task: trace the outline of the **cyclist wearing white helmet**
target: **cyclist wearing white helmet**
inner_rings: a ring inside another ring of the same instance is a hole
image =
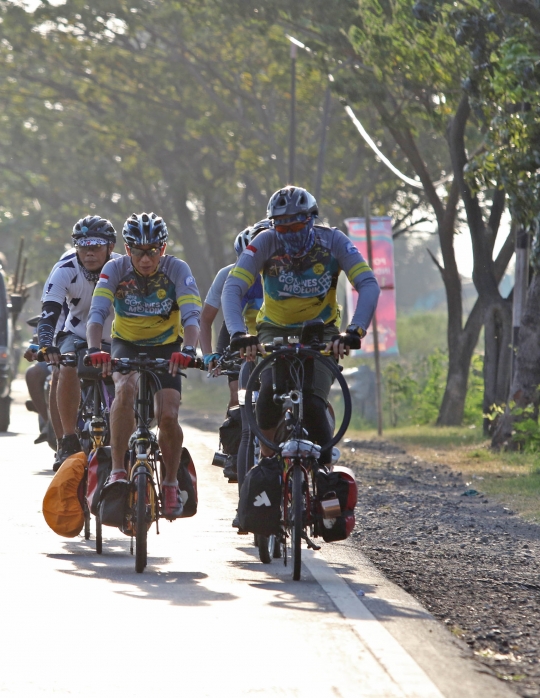
[[[206,296],[201,315],[200,345],[203,352],[205,367],[212,369],[218,359],[231,341],[224,322],[221,328],[217,342],[216,353],[212,349],[212,325],[221,306],[221,297],[225,281],[236,263],[232,263],[221,269],[217,274]],[[252,285],[242,299],[242,312],[244,320],[251,331],[255,332],[256,318],[262,304],[262,285],[259,277]],[[271,227],[271,223],[267,218],[240,232],[236,237],[234,243],[234,249],[238,258],[243,253],[253,239],[262,231]],[[229,408],[238,404],[238,380],[233,376],[229,376],[229,383],[230,395]]]
[[[200,298],[196,283],[187,263],[173,256],[165,255],[168,232],[165,221],[154,213],[132,214],[124,225],[122,233],[126,248],[127,256],[112,261],[103,268],[92,302],[88,326],[88,352],[93,366],[102,366],[104,375],[110,374],[111,358],[136,358],[141,351],[153,358],[169,359],[169,374],[161,376],[154,403],[156,417],[160,426],[159,441],[165,468],[162,490],[164,495],[163,514],[170,520],[182,515],[183,505],[178,486],[177,475],[183,443],[183,432],[178,422],[181,388],[179,369],[188,365],[195,356],[199,334]],[[126,479],[124,456],[134,427],[133,408],[137,382],[136,371],[127,375],[113,374],[116,392],[111,411],[112,472],[108,482]],[[112,333],[112,353],[102,351],[100,344],[102,326],[113,304],[115,312]]]
[[[69,254],[54,267],[47,282],[42,299],[42,314],[38,326],[38,341],[41,353],[49,363],[59,365],[59,354],[64,353],[78,353],[86,338],[86,326],[93,293],[103,267],[109,259],[121,256],[113,252],[117,234],[109,220],[93,215],[81,219],[74,225],[72,237],[75,254]],[[58,444],[57,457],[53,466],[54,471],[70,455],[81,450],[80,444],[75,432],[77,415],[80,399],[80,386],[76,368],[60,366],[57,393],[57,403],[63,434]],[[109,341],[112,316],[105,318],[100,340]],[[56,334],[58,319],[67,300],[68,312],[63,329]]]

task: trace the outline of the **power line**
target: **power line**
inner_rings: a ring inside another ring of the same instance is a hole
[[[413,187],[423,189],[423,184],[417,179],[413,179],[407,176],[394,166],[391,162],[379,149],[373,140],[369,135],[349,105],[344,105],[345,111],[365,141],[383,163],[397,176],[403,181]],[[287,39],[292,43],[310,53],[313,53],[310,48],[291,35],[286,34]],[[434,184],[435,187],[448,181],[452,176],[450,173]],[[333,76],[329,73],[328,78],[330,82],[334,82]]]

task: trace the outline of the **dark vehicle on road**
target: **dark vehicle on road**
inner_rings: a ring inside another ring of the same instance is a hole
[[[13,346],[13,338],[11,314],[12,306],[7,293],[6,282],[0,266],[0,432],[7,431],[10,420],[10,404],[11,400],[10,395],[11,382],[15,372]]]

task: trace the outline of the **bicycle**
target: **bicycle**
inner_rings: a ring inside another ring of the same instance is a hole
[[[136,429],[130,438],[127,456],[128,482],[128,503],[122,528],[123,532],[131,536],[130,554],[135,554],[135,570],[139,573],[143,572],[147,564],[147,533],[154,522],[156,526],[156,533],[159,534],[159,519],[164,517],[161,513],[159,504],[163,502],[161,483],[163,464],[162,457],[156,435],[151,429],[153,397],[154,391],[148,379],[151,375],[159,386],[158,374],[168,371],[169,359],[151,359],[141,352],[137,358],[129,359],[112,359],[112,369],[125,374],[135,371],[139,374],[137,395],[135,401]],[[201,363],[200,359],[193,359],[189,367],[200,368]]]
[[[288,541],[290,542],[293,580],[300,580],[302,540],[306,541],[308,548],[316,550],[321,549],[309,538],[319,536],[319,519],[326,514],[336,514],[335,498],[325,503],[318,498],[316,480],[317,462],[321,452],[331,448],[344,436],[349,424],[352,410],[350,392],[337,364],[325,356],[327,344],[314,340],[307,346],[301,343],[299,337],[289,337],[286,345],[279,337],[273,343],[264,345],[266,356],[253,370],[247,384],[245,394],[245,410],[250,429],[260,442],[279,455],[283,463],[280,531],[272,536],[258,536],[259,556],[262,562],[270,562],[271,558],[276,556],[276,545],[283,553],[284,566],[288,564],[287,553]],[[344,399],[344,413],[340,426],[328,443],[318,445],[306,438],[307,434],[303,426],[303,390],[302,385],[306,361],[323,361],[340,385]],[[286,438],[280,443],[275,443],[266,438],[257,424],[254,408],[254,397],[262,371],[271,367],[273,371],[274,401],[281,404],[285,411],[284,423]],[[282,360],[288,364],[288,374],[285,393],[278,392],[281,386],[276,379],[275,370],[276,363]]]

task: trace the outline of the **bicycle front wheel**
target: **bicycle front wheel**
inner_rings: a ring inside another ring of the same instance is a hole
[[[136,522],[135,527],[136,553],[135,568],[137,573],[143,572],[147,564],[147,530],[146,513],[147,505],[146,505],[148,486],[148,480],[146,472],[141,468],[136,477],[136,499],[135,508]]]
[[[290,521],[291,551],[293,574],[293,580],[298,581],[301,575],[301,548],[303,525],[303,473],[301,468],[297,466],[293,468],[292,479],[292,488],[290,502]]]

